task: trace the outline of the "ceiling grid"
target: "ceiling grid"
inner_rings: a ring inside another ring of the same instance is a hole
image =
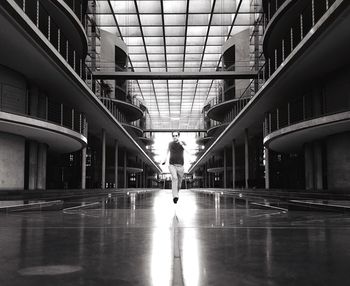
[[[96,0],[97,7],[93,15],[99,29],[103,29],[120,37],[128,45],[129,67],[134,72],[213,72],[221,69],[221,58],[223,45],[228,38],[246,29],[251,29],[254,24],[251,20],[251,14],[256,12],[250,11],[250,4],[259,0]],[[198,125],[202,118],[202,108],[206,103],[217,95],[220,80],[157,80],[132,80],[132,95],[140,98],[146,105],[152,121],[152,129],[186,129],[203,128]]]

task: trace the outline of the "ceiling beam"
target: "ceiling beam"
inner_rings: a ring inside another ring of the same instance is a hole
[[[140,79],[159,80],[164,80],[195,79],[252,79],[257,78],[257,71],[224,71],[202,72],[119,72],[97,71],[92,73],[95,79],[129,79],[127,80],[135,79],[142,80]]]

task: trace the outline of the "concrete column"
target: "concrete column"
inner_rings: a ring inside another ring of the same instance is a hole
[[[25,165],[25,138],[20,136],[13,135],[8,133],[4,133],[0,132],[0,190],[20,190],[24,189],[25,181],[24,183]]]
[[[124,163],[123,161],[124,165],[123,167],[124,183],[124,188],[127,188],[127,150],[125,150],[124,153]]]
[[[305,189],[309,190],[314,188],[313,179],[314,170],[313,169],[313,157],[312,146],[310,143],[306,143],[304,147],[304,151],[305,169]]]
[[[38,143],[34,141],[30,141],[29,144],[29,159],[28,182],[28,188],[29,190],[33,190],[37,189],[37,182],[38,162]]]
[[[87,149],[85,146],[81,151],[81,187],[82,189],[86,189],[86,153]]]
[[[350,132],[346,132],[329,136],[326,140],[327,159],[327,186],[329,190],[335,189],[339,189],[343,190],[348,193],[350,189],[350,175],[349,177],[350,169],[350,147]]]
[[[268,189],[270,188],[270,184],[269,169],[269,149],[265,147],[264,148],[265,165],[265,188]]]
[[[232,178],[233,186],[231,187],[236,188],[236,183],[235,185],[236,177],[236,160],[235,143],[235,139],[233,139],[232,142]]]
[[[105,189],[105,184],[106,166],[106,133],[104,129],[102,129],[102,156],[101,160],[102,164],[101,173],[101,188],[104,189]]]
[[[37,164],[38,169],[37,174],[38,174],[37,181],[37,189],[42,189],[40,190],[46,189],[46,175],[47,155],[47,151],[48,147],[47,145],[43,143],[39,143],[38,146],[38,166]]]
[[[245,129],[244,139],[245,141],[245,187],[248,188],[249,188],[249,144],[248,129]]]
[[[225,146],[224,149],[224,156],[223,154],[224,160],[224,179],[223,177],[224,183],[224,188],[227,188],[227,151]]]
[[[114,164],[115,162],[114,167],[114,177],[115,187],[117,190],[118,186],[118,155],[119,147],[118,142],[119,141],[115,140],[115,157]]]
[[[145,164],[143,161],[143,165],[142,170],[143,168],[142,178],[143,182],[142,187],[145,188],[146,188],[146,175],[145,168]]]
[[[322,157],[322,146],[320,142],[314,142],[314,167],[314,185],[316,189],[321,190],[323,189],[323,169],[322,164],[323,166]]]

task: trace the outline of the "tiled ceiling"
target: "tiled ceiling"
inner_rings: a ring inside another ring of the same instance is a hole
[[[254,22],[260,14],[260,1],[250,0],[124,0],[95,0],[94,12],[89,12],[99,28],[115,34],[121,38],[128,46],[129,62],[129,68],[136,72],[185,72],[216,71],[221,68],[221,57],[223,45],[228,38],[246,29],[253,30]],[[216,96],[221,85],[220,80],[134,80],[130,83],[132,94],[143,101],[147,107],[151,120],[151,125],[147,128],[160,129],[193,129],[202,128],[202,109],[206,102]]]

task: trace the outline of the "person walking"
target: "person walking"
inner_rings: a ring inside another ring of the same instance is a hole
[[[184,150],[187,151],[185,142],[179,140],[180,132],[172,132],[173,141],[169,143],[167,151],[166,157],[162,164],[165,165],[169,157],[169,170],[171,174],[172,182],[172,189],[173,201],[176,205],[179,198],[179,190],[181,186],[184,174]]]

